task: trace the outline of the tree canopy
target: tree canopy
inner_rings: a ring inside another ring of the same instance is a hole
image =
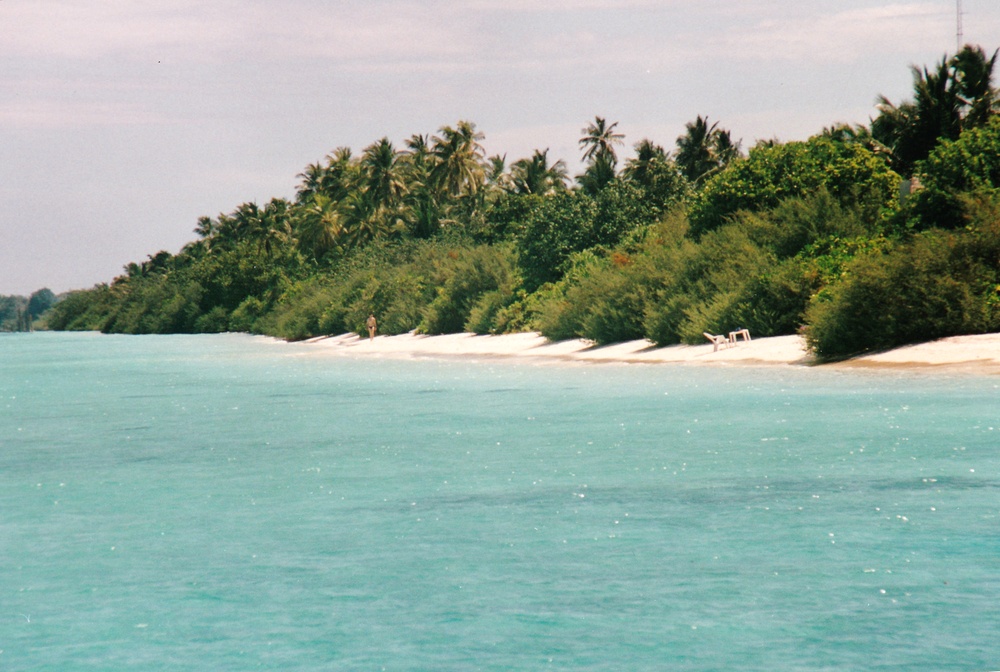
[[[506,155],[485,156],[483,134],[467,119],[396,142],[383,136],[357,152],[342,146],[303,169],[293,198],[238,204],[229,212],[196,220],[194,239],[175,254],[164,251],[129,264],[112,282],[68,295],[56,304],[50,293],[0,304],[1,311],[19,310],[51,328],[143,333],[246,331],[294,339],[363,329],[368,313],[377,313],[381,333],[473,331],[483,334],[535,329],[553,338],[582,337],[601,343],[644,337],[658,344],[703,341],[702,332],[721,333],[745,326],[758,336],[803,333],[817,354],[832,359],[936,336],[1000,329],[1000,119],[992,75],[997,55],[968,46],[930,68],[913,68],[914,99],[896,104],[880,97],[871,125],[832,124],[804,141],[760,141],[744,156],[740,142],[708,116],[696,115],[668,150],[649,137],[637,141],[628,156],[618,122],[597,116],[580,131],[583,172],[571,179],[565,162],[541,148],[509,162]]]

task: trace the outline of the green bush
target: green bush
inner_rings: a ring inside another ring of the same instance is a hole
[[[525,288],[529,291],[534,291],[545,283],[558,281],[565,272],[567,261],[573,253],[581,251],[590,246],[590,232],[596,212],[594,200],[582,193],[566,192],[544,198],[538,207],[531,210],[521,234],[517,240],[519,265],[523,274]]]
[[[863,253],[849,264],[844,279],[816,295],[807,311],[807,342],[820,358],[832,360],[957,334],[978,333],[997,327],[997,313],[994,307],[1000,237],[987,233],[978,236],[936,230],[923,233],[880,252]],[[994,257],[976,259],[971,253],[976,245]]]
[[[422,332],[431,334],[456,333],[471,329],[483,332],[490,332],[494,330],[491,319],[500,309],[514,300],[514,291],[519,281],[512,250],[508,245],[482,246],[452,252],[447,258],[449,262],[441,268],[441,279],[434,284],[438,287],[437,295],[425,310],[419,327]]]
[[[1000,192],[1000,116],[994,116],[986,126],[966,130],[954,141],[943,140],[931,153],[927,159],[917,164],[916,171],[922,186],[913,196],[907,204],[908,221],[912,227],[918,230],[934,227],[953,229],[963,226],[965,222],[965,200],[968,194],[979,194],[987,198]]]
[[[226,310],[220,306],[216,306],[206,313],[199,316],[194,323],[194,331],[201,333],[223,333],[229,329],[229,316]]]
[[[257,297],[247,297],[232,313],[229,317],[229,321],[228,328],[234,332],[255,333],[263,333],[260,321],[267,313],[269,305]]]
[[[760,145],[750,150],[748,157],[734,160],[721,172],[709,179],[693,201],[690,213],[692,233],[697,236],[721,226],[740,210],[755,212],[774,208],[787,199],[802,197],[824,188],[841,203],[856,201],[861,194],[868,210],[891,212],[897,208],[899,176],[890,170],[884,160],[860,144],[838,143],[825,136],[815,136],[807,141],[773,145]]]
[[[672,315],[679,311],[683,318],[672,328],[683,343],[704,342],[703,332],[721,333],[745,327],[738,312],[741,297],[745,295],[748,286],[763,274],[769,271],[775,263],[774,254],[754,243],[743,228],[733,224],[705,234],[695,252],[686,259],[679,289],[687,298],[673,302],[670,308]]]
[[[112,294],[113,290],[107,284],[100,284],[89,290],[80,290],[71,292],[58,302],[46,316],[46,326],[50,329],[60,331],[64,330],[73,331],[95,331],[99,330],[107,315],[111,311],[114,300]]]

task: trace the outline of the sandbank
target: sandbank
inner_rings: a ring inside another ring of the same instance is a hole
[[[350,356],[396,358],[516,358],[524,361],[553,362],[719,365],[762,365],[815,366],[815,358],[806,348],[804,339],[797,335],[755,339],[716,349],[711,343],[658,347],[644,339],[603,346],[581,339],[551,342],[540,334],[533,332],[492,336],[467,333],[433,336],[412,333],[390,336],[378,336],[373,340],[353,334],[314,338],[307,341],[325,353]],[[901,368],[934,371],[1000,375],[1000,334],[952,337],[863,356],[823,367]]]

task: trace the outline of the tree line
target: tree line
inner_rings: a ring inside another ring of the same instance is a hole
[[[969,45],[931,68],[913,68],[913,99],[895,103],[880,96],[870,125],[831,125],[803,142],[759,141],[746,152],[720,124],[700,115],[687,125],[670,150],[646,137],[633,145],[633,157],[620,161],[625,139],[616,124],[598,116],[581,130],[582,173],[571,177],[564,161],[551,159],[547,148],[508,163],[507,156],[486,156],[475,123],[463,120],[432,135],[413,135],[399,147],[384,136],[357,153],[341,146],[301,172],[294,198],[242,204],[229,213],[198,219],[195,239],[174,255],[164,251],[127,266],[111,283],[72,293],[47,313],[48,328],[143,333],[247,331],[295,339],[349,331],[361,333],[369,311],[377,314],[381,333],[504,333],[535,329],[554,339],[581,337],[604,343],[645,337],[660,345],[703,340],[702,333],[747,328],[759,336],[804,333],[810,348],[826,360],[953,334],[1000,331],[1000,106],[992,80],[997,55]]]
[[[25,332],[33,330],[35,322],[51,308],[57,301],[56,295],[47,287],[32,293],[29,297],[17,295],[0,295],[0,331],[11,332]]]

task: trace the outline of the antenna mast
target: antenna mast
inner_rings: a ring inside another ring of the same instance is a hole
[[[956,0],[957,18],[956,43],[957,46],[956,53],[962,49],[963,35],[963,23],[962,0]]]

